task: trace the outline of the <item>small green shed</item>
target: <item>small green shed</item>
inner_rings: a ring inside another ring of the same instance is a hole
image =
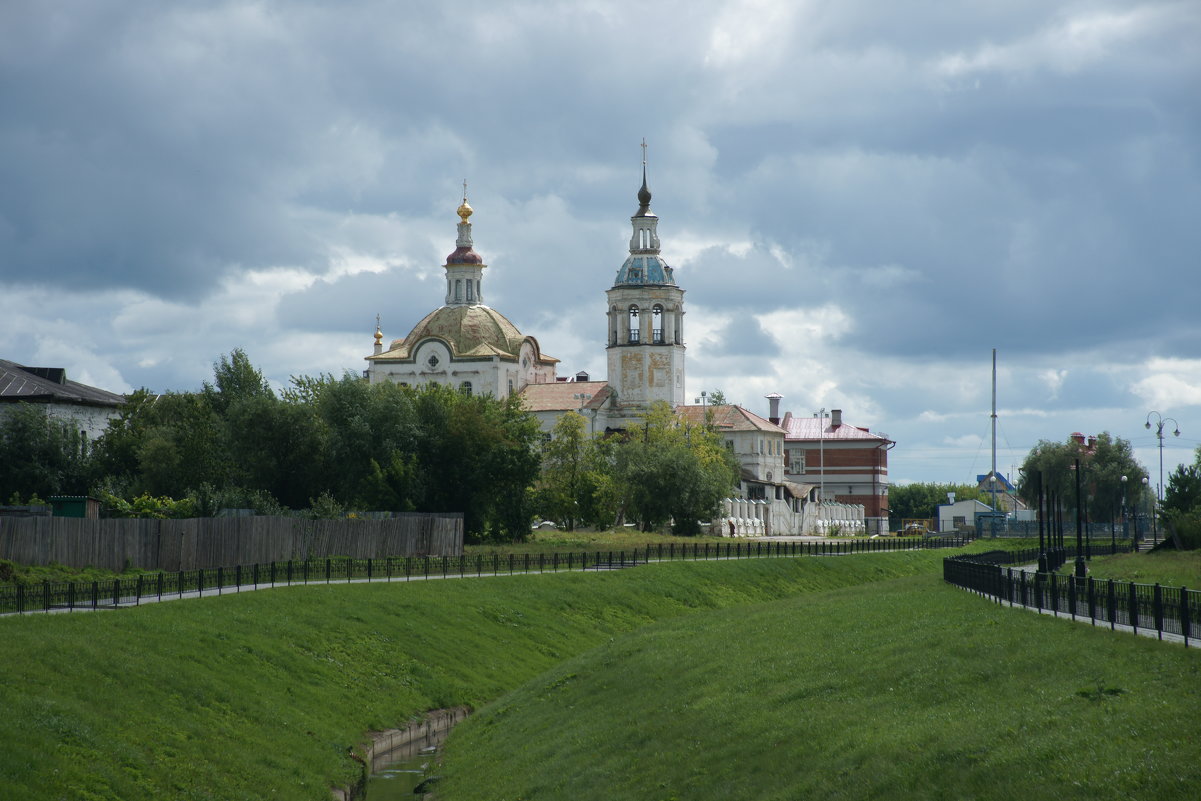
[[[50,501],[54,516],[63,517],[86,518],[95,519],[99,518],[100,500],[87,496],[50,496]]]

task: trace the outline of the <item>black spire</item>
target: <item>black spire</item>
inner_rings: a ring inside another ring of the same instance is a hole
[[[646,216],[649,212],[649,206],[652,196],[647,186],[646,167],[646,144],[644,139],[641,145],[643,152],[643,159],[642,163],[643,171],[643,179],[642,184],[637,196],[639,201],[640,206],[635,216]]]

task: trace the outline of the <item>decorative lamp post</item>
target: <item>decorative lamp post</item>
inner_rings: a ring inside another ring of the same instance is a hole
[[[993,514],[990,519],[991,523],[991,537],[995,538],[997,535],[997,520],[996,516],[999,511],[997,505],[997,478],[995,472],[989,473],[989,481],[991,493]]]
[[[1044,537],[1045,523],[1044,496],[1042,477],[1042,471],[1035,472],[1037,491],[1037,512],[1039,532],[1039,543],[1038,572],[1043,573],[1048,572],[1048,558],[1046,550],[1046,541]]]
[[[1154,506],[1152,510],[1153,532],[1153,539],[1158,541],[1157,524],[1157,518],[1160,505],[1163,499],[1163,469],[1164,427],[1170,421],[1174,426],[1173,435],[1179,438],[1180,432],[1178,422],[1172,417],[1165,418],[1157,411],[1152,410],[1148,415],[1145,427],[1149,431],[1152,427],[1151,416],[1154,415],[1157,421],[1155,425],[1159,452],[1159,482],[1156,490]]]
[[[1081,468],[1079,459],[1075,459],[1076,519],[1076,551],[1075,572],[1076,578],[1085,578],[1087,574],[1087,568],[1084,558],[1082,536],[1082,517]]]
[[[1149,478],[1144,476],[1142,480],[1143,488],[1143,496],[1145,500],[1149,494]],[[1136,521],[1134,537],[1134,549],[1137,550],[1137,545],[1140,538],[1140,529],[1136,517]],[[1155,511],[1153,507],[1152,511],[1153,533],[1153,537],[1157,535],[1157,530],[1155,529],[1156,523],[1154,516]],[[1154,495],[1151,493],[1152,503],[1154,503]]]
[[[1124,537],[1129,538],[1129,523],[1127,515],[1126,494],[1126,487],[1128,479],[1128,475],[1122,475],[1120,479],[1122,490],[1121,513]],[[1113,532],[1111,538],[1111,555],[1116,553],[1116,532]]]

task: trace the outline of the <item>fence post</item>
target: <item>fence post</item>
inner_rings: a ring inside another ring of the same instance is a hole
[[[135,605],[140,605],[140,600],[143,590],[143,576],[139,574],[136,580]]]
[[[218,594],[221,595],[222,594],[223,580],[223,569],[220,565],[217,569],[217,582]]]
[[[1188,590],[1183,585],[1180,589],[1180,614],[1181,630],[1184,638],[1184,642],[1186,649],[1188,647],[1190,632],[1189,607],[1188,600]]]
[[[68,610],[72,611],[74,607],[75,593],[75,589],[76,583],[73,581],[68,583]]]
[[[50,602],[50,584],[48,580],[43,580],[43,590],[42,594],[43,598],[43,611],[49,611],[51,603]]]
[[[1154,584],[1153,595],[1153,610],[1158,639],[1162,641],[1163,625],[1163,614],[1161,590],[1160,584],[1158,582]]]
[[[1086,578],[1087,584],[1087,595],[1090,623],[1095,626],[1095,592],[1094,579],[1091,575]]]
[[[94,611],[98,608],[99,590],[99,585],[98,581],[92,581],[92,610]]]
[[[1135,582],[1129,582],[1128,617],[1134,633],[1137,633],[1139,616],[1137,589]]]
[[[1074,620],[1076,616],[1076,603],[1077,599],[1076,584],[1076,577],[1072,576],[1069,579],[1069,601],[1072,619]]]
[[[1116,595],[1116,588],[1112,578],[1108,580],[1108,595],[1109,607],[1108,612],[1111,625],[1111,630],[1115,629],[1116,621],[1117,604]]]
[[[115,578],[113,582],[113,605],[114,609],[118,608],[120,599],[120,578]]]
[[[1057,574],[1052,572],[1050,575],[1051,610],[1056,617],[1058,614],[1058,589]]]

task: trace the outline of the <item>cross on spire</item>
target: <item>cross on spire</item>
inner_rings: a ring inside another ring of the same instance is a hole
[[[641,142],[642,154],[642,163],[645,170],[647,159],[646,155],[647,151],[647,145],[644,137]]]
[[[467,181],[465,178],[463,181],[463,201],[466,202],[467,200]]]

